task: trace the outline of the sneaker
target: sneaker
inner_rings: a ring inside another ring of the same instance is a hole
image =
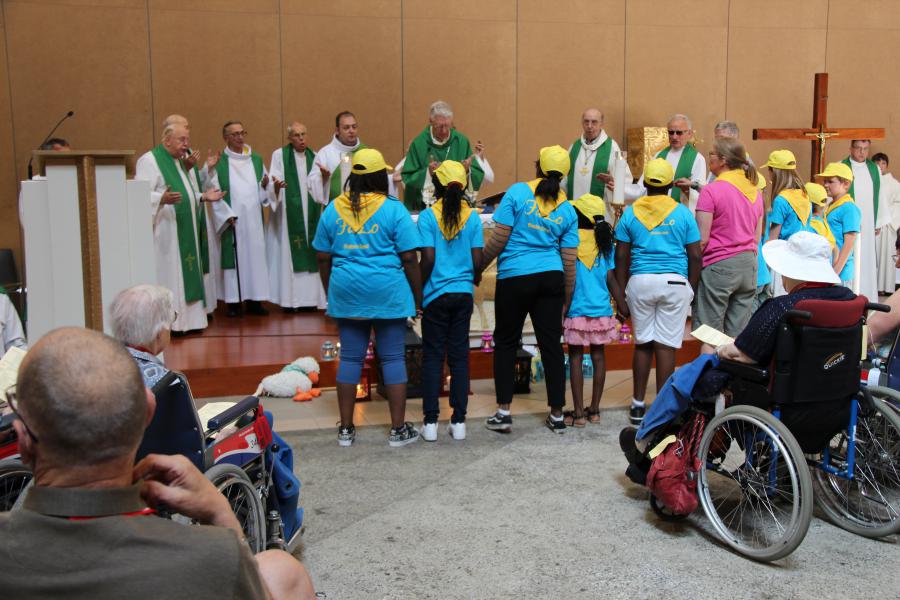
[[[400,447],[416,441],[418,440],[420,436],[419,431],[412,426],[412,423],[406,422],[403,427],[396,429],[391,429],[389,440],[389,445],[392,447]]]
[[[567,427],[563,419],[557,420],[553,419],[549,413],[545,421],[545,425],[552,431],[557,434],[564,434]]]
[[[421,435],[424,440],[429,442],[433,442],[437,440],[438,428],[437,421],[432,423],[424,423]]]
[[[348,447],[352,445],[356,437],[356,433],[355,426],[351,425],[348,427],[339,427],[338,438],[338,442],[339,446],[344,447]]]
[[[512,423],[512,419],[511,415],[502,415],[498,412],[487,419],[485,423],[487,428],[491,430],[507,433],[511,432]]]
[[[642,422],[643,418],[645,414],[645,407],[632,405],[629,412],[629,419],[631,424],[639,426]]]
[[[450,422],[447,429],[453,440],[465,440],[466,436],[466,425],[464,422],[458,423],[454,423]]]

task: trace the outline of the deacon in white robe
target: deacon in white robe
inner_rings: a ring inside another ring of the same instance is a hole
[[[690,143],[693,137],[693,131],[691,121],[686,115],[676,114],[667,123],[669,146],[656,153],[653,158],[663,157],[675,168],[675,180],[669,195],[687,205],[694,212],[699,195],[699,189],[707,182],[707,168],[705,159],[702,153],[696,150]],[[625,194],[626,200],[633,200],[647,195],[642,176],[637,184],[626,185]],[[688,195],[685,203],[684,195]]]
[[[270,203],[267,191],[269,177],[262,158],[244,143],[247,134],[240,121],[229,121],[223,128],[223,137],[227,144],[217,164],[213,178],[215,185],[227,194],[226,199],[235,219],[223,211],[217,211],[214,216],[216,230],[219,236],[222,278],[219,283],[219,298],[229,304],[227,316],[238,316],[241,308],[236,304],[243,299],[247,304],[246,309],[249,314],[262,315],[269,314],[259,303],[270,300],[269,279],[266,255],[266,245],[262,214],[262,208]],[[240,275],[240,289],[238,285],[238,271]]]
[[[316,264],[316,253],[311,244],[322,207],[313,200],[308,190],[308,166],[314,161],[315,155],[307,146],[307,130],[304,124],[294,122],[287,129],[288,145],[275,150],[272,155],[269,169],[272,181],[269,191],[271,215],[268,221],[266,237],[271,299],[289,313],[299,308],[326,308],[327,299]],[[296,215],[288,209],[287,200],[288,194],[295,186],[300,195],[299,208]],[[286,174],[285,163],[285,153],[293,163],[291,174]],[[292,236],[289,230],[293,227],[299,232]],[[295,182],[290,184],[287,179],[295,176]]]
[[[309,175],[308,181],[309,189],[316,201],[324,205],[328,204],[343,192],[344,185],[351,171],[350,159],[354,152],[364,147],[358,136],[358,125],[355,117],[352,113],[345,111],[338,114],[335,120],[336,126],[333,140],[316,153],[315,165]],[[396,187],[392,178],[387,174],[389,195],[396,197]]]
[[[854,179],[849,192],[861,212],[860,233],[860,255],[854,258],[859,261],[860,282],[859,293],[875,301],[878,297],[877,273],[878,269],[877,252],[881,228],[890,222],[890,217],[887,204],[876,199],[876,189],[880,189],[881,179],[877,166],[868,159],[870,144],[869,140],[853,140],[851,143],[850,156],[843,161],[850,166],[853,173]]]
[[[0,356],[11,348],[14,347],[25,350],[27,347],[24,331],[18,314],[15,307],[5,293],[0,292],[0,340],[2,343]]]
[[[613,193],[605,184],[611,180],[616,153],[621,150],[616,141],[609,137],[603,128],[605,115],[597,108],[588,108],[582,113],[582,123],[583,135],[568,148],[572,167],[564,182],[569,197],[574,200],[585,194],[592,194],[604,199],[608,215],[612,215],[611,205]],[[631,182],[633,178],[630,168],[626,166],[626,181]]]
[[[879,239],[879,254],[878,291],[889,295],[895,292],[898,281],[898,271],[894,257],[898,252],[896,246],[897,235],[900,230],[900,184],[888,170],[890,162],[886,154],[878,153],[872,158],[881,172],[880,203],[884,203],[890,220],[883,227]]]
[[[220,206],[223,193],[214,189],[202,193],[194,169],[186,170],[180,159],[187,153],[190,141],[189,132],[185,124],[169,124],[164,131],[162,144],[141,156],[137,161],[135,179],[148,181],[150,185],[154,240],[156,256],[157,282],[173,291],[177,317],[171,330],[181,332],[202,329],[207,326],[206,305],[215,305],[216,297],[215,285],[208,273],[200,275],[202,294],[193,288],[192,270],[202,273],[202,258],[206,252],[202,248],[198,223],[198,208],[207,202],[214,207]],[[186,224],[184,245],[180,243],[176,205],[183,202],[189,210],[181,213]],[[189,277],[185,280],[185,267]]]

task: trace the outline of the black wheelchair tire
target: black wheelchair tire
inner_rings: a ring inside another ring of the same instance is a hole
[[[255,554],[266,549],[266,529],[265,512],[258,491],[244,471],[232,464],[217,464],[206,471],[205,475],[228,500],[242,527],[246,541],[251,550]]]

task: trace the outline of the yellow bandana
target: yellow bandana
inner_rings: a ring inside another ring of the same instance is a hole
[[[824,218],[813,216],[809,223],[809,225],[814,231],[828,240],[832,248],[836,247],[836,241],[832,232],[831,231],[829,226]]]
[[[442,200],[438,200],[431,207],[438,225],[446,241],[454,239],[457,235],[465,226],[472,210],[463,200],[461,207],[458,222],[449,227],[445,227],[442,217]]]
[[[825,212],[826,217],[833,211],[839,207],[845,204],[850,203],[854,203],[854,199],[848,194],[846,194],[838,199],[833,201],[828,207]]]
[[[599,250],[593,230],[578,229],[579,237],[578,258],[588,270],[592,269],[599,254]]]
[[[545,218],[560,206],[564,202],[568,200],[564,190],[560,189],[556,202],[548,201],[535,197],[535,201],[540,215]],[[533,195],[541,179],[536,179],[526,183],[531,188]]]
[[[803,226],[807,226],[811,212],[811,203],[807,195],[804,190],[796,189],[786,189],[781,191],[779,195],[785,198],[791,206],[797,216],[800,220]]]
[[[632,208],[635,216],[650,232],[663,222],[669,214],[675,210],[679,203],[670,197],[663,195],[656,196],[647,196],[640,198],[633,203]]]
[[[737,188],[748,200],[752,204],[756,202],[759,192],[758,186],[753,184],[746,176],[742,169],[735,169],[724,172],[717,177],[716,181],[725,181]]]
[[[387,198],[385,195],[377,193],[360,194],[359,212],[354,212],[351,205],[350,199],[348,194],[344,193],[334,200],[336,210],[343,221],[354,233],[358,233],[369,219],[378,211]]]

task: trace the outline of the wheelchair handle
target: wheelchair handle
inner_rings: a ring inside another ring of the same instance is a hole
[[[785,317],[789,319],[795,319],[810,320],[812,317],[812,312],[800,310],[792,309],[785,312]]]
[[[207,434],[220,430],[229,423],[236,420],[244,414],[259,407],[259,398],[255,396],[247,396],[241,401],[227,409],[223,412],[209,419],[207,423]]]
[[[891,307],[887,305],[879,303],[867,302],[865,306],[865,310],[871,310],[881,312],[891,312]]]

